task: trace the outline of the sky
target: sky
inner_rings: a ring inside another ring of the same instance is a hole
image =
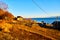
[[[51,16],[60,16],[60,0],[34,0],[38,4],[38,6],[40,6],[38,7],[35,5],[32,0],[0,0],[1,1],[5,3],[8,5],[8,11],[11,12],[14,16],[21,16],[25,18],[31,18],[31,17],[35,17],[35,18],[38,17],[39,18],[39,17],[51,17]],[[39,9],[39,7],[42,8],[43,10]],[[45,12],[47,12],[46,14]],[[46,11],[44,12],[44,11]],[[44,10],[44,11],[43,11]]]

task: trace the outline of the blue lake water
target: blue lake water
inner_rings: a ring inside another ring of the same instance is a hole
[[[32,20],[36,20],[38,22],[44,21],[46,23],[51,23],[57,20],[55,19],[57,18],[32,18]],[[58,21],[60,21],[60,18],[58,18]]]

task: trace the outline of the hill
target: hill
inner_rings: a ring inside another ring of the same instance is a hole
[[[7,11],[7,12],[2,10],[1,8],[0,13],[1,13],[0,16],[1,16],[0,19],[0,40],[60,40],[60,31],[54,29],[44,28],[39,26],[36,21],[34,21],[30,19],[26,19],[20,16],[14,17],[11,13]],[[5,16],[2,16],[3,15]],[[6,17],[8,18],[5,18]]]

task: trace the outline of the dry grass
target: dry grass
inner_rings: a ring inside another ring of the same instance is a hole
[[[9,18],[5,19],[3,18],[3,19],[0,19],[0,40],[60,40],[60,31],[57,30],[54,30],[54,29],[48,29],[48,28],[44,28],[39,26],[38,24],[36,24],[37,22],[33,21],[34,20],[28,19],[28,20],[24,19],[23,20],[15,20],[13,19],[14,18],[13,15],[11,15],[9,12],[6,12],[6,15],[4,13],[3,10],[0,9],[0,12],[1,14],[0,15],[1,17],[4,17],[7,16]],[[3,13],[5,16],[1,16]],[[7,14],[9,14],[7,15]],[[11,18],[10,18],[11,17]],[[10,18],[10,19],[9,19]]]

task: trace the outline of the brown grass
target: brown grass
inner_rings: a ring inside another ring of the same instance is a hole
[[[0,19],[0,40],[60,40],[60,31],[57,30],[54,30],[54,29],[43,28],[43,27],[41,27],[38,24],[36,24],[37,22],[34,21],[30,19],[27,20],[27,19],[24,19],[22,18],[23,20],[22,21],[21,20],[15,20],[13,19],[15,17],[11,13],[8,12],[4,12],[3,10],[0,9],[0,13],[2,13],[2,14],[0,14],[1,17],[3,17],[3,19]],[[7,19],[4,19],[5,16],[9,17]],[[4,16],[2,16],[3,13]],[[5,14],[4,14],[5,13]]]

